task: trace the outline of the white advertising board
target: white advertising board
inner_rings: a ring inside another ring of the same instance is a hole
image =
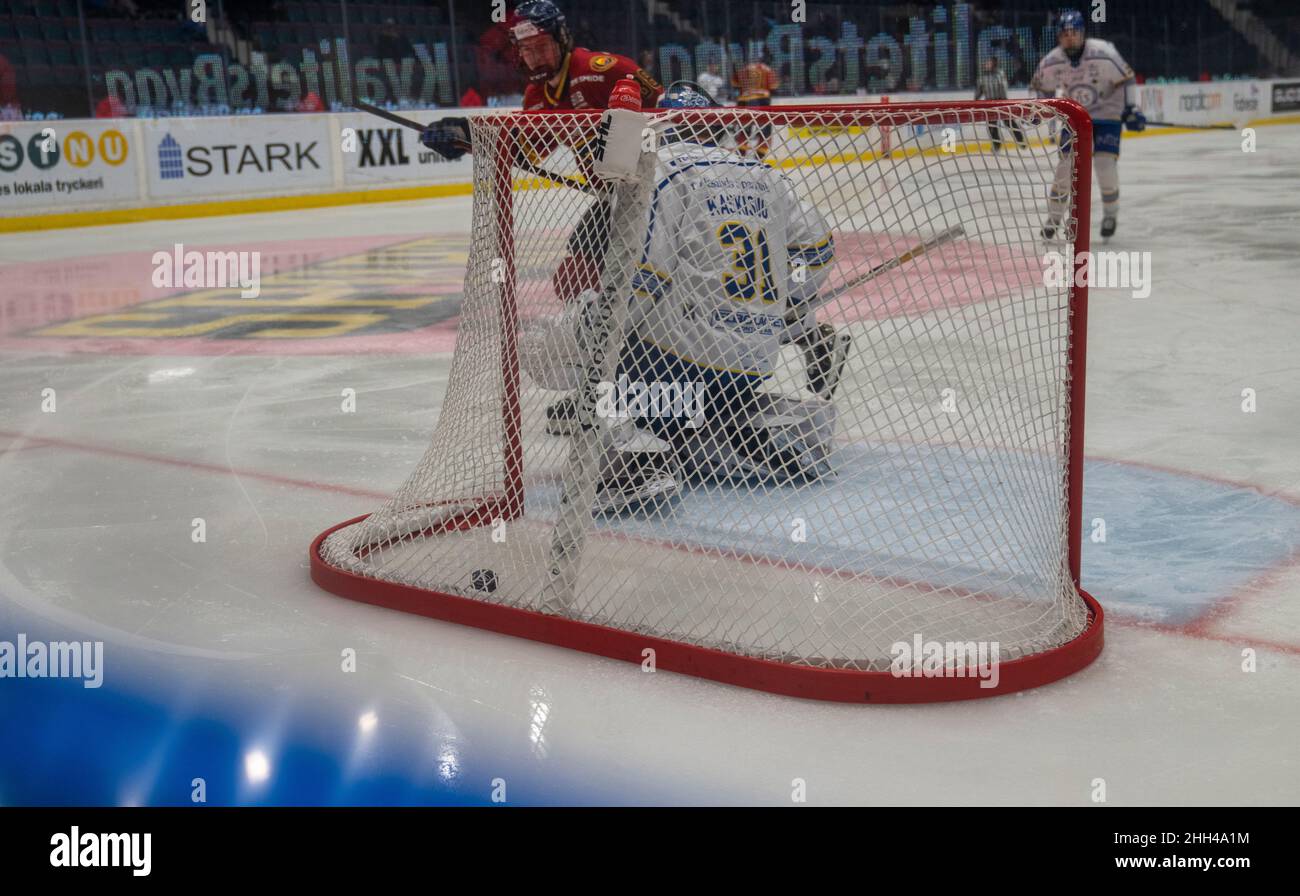
[[[276,195],[318,192],[335,185],[330,116],[321,115],[272,115],[217,118],[170,118],[141,121],[148,196],[160,199]]]
[[[343,113],[336,116],[340,134],[340,154],[344,184],[348,186],[371,187],[400,184],[431,183],[464,183],[472,180],[472,161],[468,156],[449,162],[426,148],[419,142],[419,133],[413,129],[390,123],[367,113]],[[409,117],[422,122],[430,121],[444,113],[410,113]]]
[[[139,145],[132,141],[133,121],[64,120],[44,122],[7,122],[0,126],[0,214],[73,211],[92,205],[114,202],[138,202],[141,193],[134,157]]]
[[[447,163],[419,144],[418,132],[362,112],[312,114],[0,123],[0,217],[119,208],[139,208],[192,201],[263,198],[406,187],[471,184],[473,173],[470,157]],[[1149,119],[1188,125],[1239,123],[1300,112],[1300,82],[1244,80],[1174,84],[1147,84],[1139,87],[1140,104]],[[418,122],[428,122],[449,115],[472,115],[509,109],[443,109],[404,113]],[[920,94],[891,93],[890,101],[968,99],[970,91]],[[777,103],[875,102],[880,96],[780,98]],[[1011,92],[1014,98],[1028,95],[1022,87]]]

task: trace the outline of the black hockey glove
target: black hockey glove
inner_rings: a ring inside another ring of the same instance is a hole
[[[425,127],[420,136],[421,143],[449,161],[458,159],[471,151],[471,146],[468,119],[461,117],[447,117],[434,122]]]

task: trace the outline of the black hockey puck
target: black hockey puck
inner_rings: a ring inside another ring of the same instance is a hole
[[[472,586],[475,590],[490,593],[495,592],[497,587],[497,580],[496,573],[490,569],[477,569],[472,571],[471,576],[471,582]]]

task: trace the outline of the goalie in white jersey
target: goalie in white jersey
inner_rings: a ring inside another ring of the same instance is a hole
[[[821,215],[799,197],[794,183],[773,167],[718,145],[740,122],[685,115],[662,132],[641,255],[632,278],[632,296],[614,388],[645,387],[689,398],[665,414],[662,406],[612,425],[596,510],[613,510],[676,491],[683,477],[758,481],[774,484],[815,480],[830,473],[830,439],[834,426],[833,393],[848,353],[848,337],[814,321],[819,290],[834,257],[834,239]],[[590,292],[556,320],[524,337],[525,368],[547,389],[573,389],[580,379],[581,343],[596,296]],[[789,342],[803,348],[809,395],[777,396],[758,389],[774,372],[782,346]],[[718,105],[696,85],[679,81],[666,92],[659,106],[688,110]]]
[[[1104,204],[1101,237],[1109,237],[1116,231],[1119,206],[1118,159],[1123,128],[1138,132],[1145,128],[1146,119],[1137,108],[1134,73],[1111,42],[1085,36],[1084,16],[1076,10],[1066,10],[1059,15],[1057,23],[1058,45],[1042,59],[1031,81],[1031,88],[1041,96],[1064,96],[1081,104],[1093,118],[1094,168]],[[1068,157],[1071,150],[1068,137],[1061,144],[1062,157],[1051,194],[1048,220],[1044,228],[1044,236],[1049,239],[1056,237],[1069,195],[1070,161]]]

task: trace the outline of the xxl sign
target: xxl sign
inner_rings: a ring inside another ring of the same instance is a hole
[[[371,184],[390,181],[426,182],[432,177],[441,179],[457,175],[468,178],[472,175],[470,158],[450,162],[421,145],[415,132],[407,128],[375,124],[375,119],[362,113],[343,117],[341,148],[344,179],[346,184]]]

